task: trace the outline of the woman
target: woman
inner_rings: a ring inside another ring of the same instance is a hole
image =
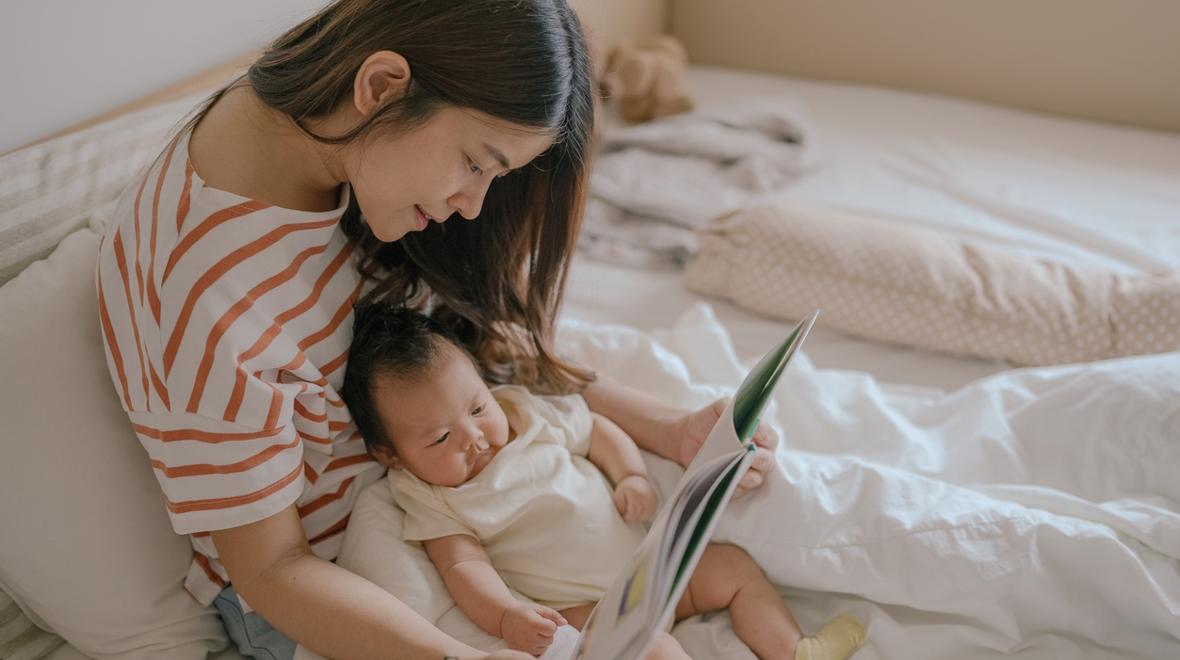
[[[580,218],[593,118],[591,68],[578,18],[563,0],[338,0],[278,38],[240,79],[214,95],[179,132],[144,176],[124,193],[100,251],[97,286],[109,366],[119,395],[159,479],[174,529],[193,538],[194,562],[184,585],[200,602],[216,604],[236,645],[246,654],[290,658],[296,642],[329,657],[487,657],[442,633],[381,588],[332,564],[357,493],[384,471],[367,454],[339,394],[350,339],[352,306],[362,295],[430,307],[489,368],[488,378],[583,392],[592,408],[615,419],[646,449],[687,463],[721,410],[718,405],[691,413],[670,408],[559,360],[552,352],[551,332]],[[771,459],[765,450],[747,486],[755,485]]]

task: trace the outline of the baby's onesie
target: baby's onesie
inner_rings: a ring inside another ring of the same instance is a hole
[[[503,408],[514,436],[475,478],[455,488],[429,485],[407,471],[390,469],[388,479],[395,500],[406,512],[402,537],[407,541],[423,541],[460,533],[473,536],[483,545],[494,567],[509,586],[530,599],[558,610],[598,601],[645,536],[643,525],[625,523],[613,503],[611,483],[587,457],[593,420],[582,396],[537,396],[516,385],[493,388],[493,395]]]

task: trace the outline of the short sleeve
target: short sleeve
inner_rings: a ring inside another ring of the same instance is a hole
[[[146,450],[163,494],[172,525],[177,533],[185,534],[236,527],[267,518],[296,502],[305,487],[303,448],[293,424],[286,420],[270,428],[261,429],[189,413],[130,411],[129,415],[138,438]]]
[[[391,469],[387,478],[394,500],[405,513],[403,525],[403,541],[425,541],[458,534],[465,534],[478,539],[478,535],[469,527],[462,522],[452,508],[440,497],[432,486],[401,470]]]

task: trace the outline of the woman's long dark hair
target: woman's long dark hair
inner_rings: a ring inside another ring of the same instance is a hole
[[[249,69],[244,80],[264,104],[291,117],[298,124],[327,114],[352,96],[355,75],[366,57],[379,50],[396,51],[410,63],[411,81],[406,92],[342,136],[309,135],[323,143],[343,144],[372,135],[411,131],[446,105],[473,109],[508,122],[553,133],[556,142],[530,165],[492,183],[476,221],[436,224],[391,243],[382,243],[370,232],[354,199],[342,220],[342,228],[361,250],[361,274],[377,282],[365,300],[410,301],[428,293],[433,316],[449,327],[482,363],[489,381],[518,382],[564,392],[590,381],[593,376],[559,359],[552,351],[552,334],[584,206],[593,118],[592,70],[581,26],[567,0],[338,0],[277,38]],[[189,125],[190,130],[226,90],[211,96]]]

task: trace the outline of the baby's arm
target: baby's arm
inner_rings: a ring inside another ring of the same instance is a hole
[[[551,608],[516,600],[491,564],[487,553],[474,537],[464,534],[457,534],[435,539],[424,541],[425,550],[441,576],[448,591],[462,611],[483,630],[505,640],[511,648],[539,655],[550,645],[557,627],[567,623],[560,614]]]
[[[614,499],[620,513],[627,522],[636,522],[650,520],[658,508],[658,499],[648,479],[647,470],[637,445],[620,427],[608,418],[597,413],[591,413],[593,422],[587,458],[604,473],[615,487]]]

